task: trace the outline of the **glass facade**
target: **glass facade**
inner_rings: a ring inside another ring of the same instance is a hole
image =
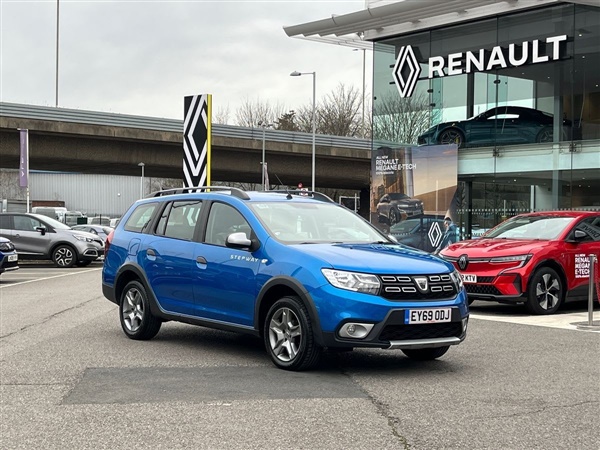
[[[429,145],[455,143],[459,146],[457,211],[466,237],[470,237],[472,230],[488,228],[517,213],[542,210],[582,208],[600,210],[600,8],[570,4],[563,4],[381,40],[374,44],[373,105],[373,136],[375,149],[381,145]],[[414,56],[413,64],[405,57],[408,45]]]

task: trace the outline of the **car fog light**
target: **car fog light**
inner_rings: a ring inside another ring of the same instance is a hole
[[[339,336],[345,338],[361,339],[367,336],[375,324],[357,323],[345,323],[341,328],[339,332]]]
[[[468,317],[462,319],[462,330],[464,334],[467,330],[468,322]]]

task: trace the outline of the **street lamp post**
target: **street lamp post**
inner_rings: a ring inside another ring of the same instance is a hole
[[[262,156],[261,165],[262,177],[261,179],[263,190],[268,190],[265,186],[266,182],[265,171],[266,156],[265,151],[265,131],[266,127],[272,127],[273,124],[269,123],[266,124],[261,121],[257,124],[262,127]]]
[[[313,75],[313,93],[312,116],[312,191],[315,192],[315,160],[316,156],[315,149],[316,125],[316,72],[307,72],[303,73],[295,71],[290,74],[290,76]]]
[[[140,167],[141,167],[141,171],[140,190],[140,198],[143,198],[144,196],[144,173],[145,163],[141,162],[137,165]]]

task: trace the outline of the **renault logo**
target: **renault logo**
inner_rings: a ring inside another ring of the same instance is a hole
[[[410,45],[402,47],[399,52],[393,72],[393,77],[400,94],[400,97],[403,98],[412,96],[414,90],[421,72],[421,67]]]
[[[460,256],[458,260],[458,265],[461,270],[465,270],[467,267],[469,263],[468,259],[468,255],[464,254]]]
[[[413,279],[417,286],[420,292],[425,293],[428,291],[428,281],[427,277],[413,277]]]

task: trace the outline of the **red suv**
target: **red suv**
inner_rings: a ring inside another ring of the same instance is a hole
[[[563,302],[586,299],[588,295],[590,272],[589,254],[600,255],[600,212],[582,211],[557,211],[525,214],[519,215],[505,221],[486,233],[479,239],[455,243],[440,252],[440,256],[452,263],[461,274],[471,303],[476,299],[512,303],[524,302],[532,314],[554,314]]]

